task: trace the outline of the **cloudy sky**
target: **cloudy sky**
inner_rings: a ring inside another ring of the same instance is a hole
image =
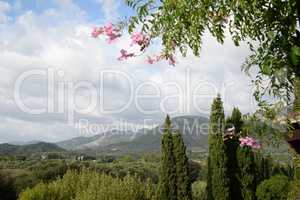
[[[204,37],[201,57],[197,58],[191,55],[184,58],[176,55],[177,63],[176,68],[163,61],[154,65],[146,64],[144,55],[122,62],[117,60],[120,49],[128,49],[135,52],[136,47],[130,47],[130,38],[126,34],[113,44],[108,44],[104,38],[92,38],[90,34],[93,27],[103,25],[109,22],[116,22],[131,14],[131,10],[125,6],[122,0],[30,0],[26,1],[16,0],[0,1],[0,142],[41,140],[53,142],[75,137],[81,134],[82,125],[94,128],[99,132],[96,126],[100,124],[110,128],[127,126],[136,127],[145,124],[149,126],[162,120],[166,113],[176,116],[191,114],[208,116],[212,99],[219,92],[222,96],[226,113],[229,113],[234,106],[238,106],[244,113],[253,112],[255,104],[251,94],[252,90],[250,78],[243,74],[240,67],[249,52],[246,46],[235,47],[229,38],[224,45],[217,44],[207,33]],[[153,44],[146,54],[156,54],[160,47],[158,44]]]

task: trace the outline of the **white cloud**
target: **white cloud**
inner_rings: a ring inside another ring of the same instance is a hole
[[[174,68],[163,62],[153,65],[145,64],[145,57],[141,56],[125,62],[120,62],[116,59],[120,49],[129,46],[128,36],[121,39],[115,44],[109,46],[104,39],[95,39],[90,37],[91,24],[86,21],[84,12],[75,4],[71,1],[66,1],[57,1],[61,6],[58,10],[51,9],[38,13],[31,11],[23,13],[12,22],[6,21],[0,29],[0,93],[0,109],[4,110],[1,117],[5,119],[5,125],[0,126],[0,136],[5,140],[15,140],[19,138],[26,140],[41,139],[54,141],[78,135],[75,128],[67,124],[66,114],[52,113],[35,116],[24,113],[15,105],[13,92],[15,80],[25,71],[33,69],[55,69],[56,77],[55,88],[60,83],[88,81],[98,90],[102,86],[99,80],[99,71],[105,69],[120,70],[132,78],[132,83],[136,93],[137,86],[146,81],[153,83],[162,91],[161,97],[151,100],[140,100],[140,106],[144,109],[157,108],[157,112],[153,114],[143,114],[136,108],[134,103],[130,104],[123,112],[109,115],[101,112],[99,101],[96,108],[90,112],[75,115],[75,120],[86,118],[97,123],[107,123],[117,119],[127,120],[131,123],[140,123],[140,120],[148,117],[160,120],[164,114],[160,107],[163,98],[169,95],[179,93],[175,87],[167,87],[165,83],[174,82],[182,88],[181,101],[174,99],[168,99],[165,103],[168,111],[180,109],[172,115],[193,114],[201,114],[209,111],[211,101],[215,94],[208,85],[202,87],[202,91],[214,95],[199,100],[202,113],[193,106],[191,93],[188,91],[195,89],[199,82],[204,81],[215,86],[218,92],[222,93],[223,84],[227,84],[224,101],[226,112],[230,111],[233,106],[239,106],[245,113],[253,110],[249,83],[249,79],[240,70],[240,66],[244,59],[249,53],[246,47],[236,48],[228,39],[223,46],[215,42],[213,38],[205,36],[201,57],[197,58],[191,55],[186,58],[178,57],[178,65]],[[104,82],[105,93],[104,97],[106,109],[112,109],[126,103],[129,97],[129,86],[125,80],[111,75]],[[47,106],[47,86],[45,82],[36,78],[31,78],[23,85],[22,94],[27,98],[26,103],[33,107],[40,107]],[[105,13],[106,20],[116,19],[119,5],[110,0],[101,0],[100,2]],[[76,102],[80,106],[86,106],[89,101],[89,93],[79,93]],[[55,105],[59,104],[64,106],[69,102],[61,97],[55,96]],[[190,84],[186,75],[187,67],[190,71]],[[59,75],[58,71],[64,71],[63,77]],[[1,136],[11,132],[10,137]],[[155,53],[157,47],[153,47],[151,51]],[[147,92],[155,92],[152,87]],[[71,8],[65,13],[65,7]],[[7,9],[2,8],[5,12],[9,10],[9,5]]]

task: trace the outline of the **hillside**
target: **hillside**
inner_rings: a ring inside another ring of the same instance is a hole
[[[179,131],[183,136],[183,138],[188,150],[200,152],[198,151],[206,151],[208,142],[207,128],[206,124],[210,121],[207,118],[198,116],[181,116],[172,119],[173,128]],[[160,151],[163,126],[162,125],[154,129],[145,131],[145,134],[140,134],[130,142],[124,142],[116,144],[111,144],[100,150],[115,152],[130,153],[142,152],[155,151]]]
[[[0,144],[0,155],[21,155],[38,153],[51,152],[62,152],[66,150],[54,144],[42,142],[38,142],[40,143],[25,145],[16,145],[10,144],[4,143],[6,144]]]
[[[57,143],[57,145],[65,149],[70,150],[82,151],[103,152],[109,153],[112,152],[119,152],[123,153],[130,152],[134,153],[138,152],[159,151],[161,142],[161,137],[163,126],[161,125],[157,127],[152,129],[140,129],[137,133],[129,132],[109,132],[91,137],[79,137]],[[188,149],[194,151],[202,151],[207,149],[207,127],[209,121],[207,118],[199,116],[181,116],[172,118],[173,128],[180,131],[183,136],[185,143]]]
[[[101,148],[109,145],[112,144],[124,142],[128,142],[132,140],[135,134],[133,132],[109,131],[111,132],[106,132],[102,134],[97,135],[90,137],[78,137],[60,142],[56,143],[59,147],[69,150],[77,150],[96,149]]]

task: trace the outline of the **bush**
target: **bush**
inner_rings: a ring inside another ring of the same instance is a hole
[[[276,175],[274,176],[273,176],[269,179],[262,182],[258,187],[256,193],[258,200],[286,200],[287,198],[289,186],[289,181],[287,177],[282,175]]]
[[[62,177],[66,172],[68,168],[67,164],[65,162],[51,161],[44,161],[46,162],[42,162],[35,166],[30,168],[33,172],[34,170],[34,175],[39,179],[45,181],[50,181],[54,180],[59,177]]]
[[[104,199],[117,200],[149,200],[153,199],[155,194],[153,186],[150,181],[142,182],[138,179],[131,176],[127,176],[122,179],[118,178],[114,178],[108,175],[101,174],[96,172],[88,171],[85,170],[81,172],[72,171],[68,171],[64,176],[64,177],[48,184],[42,183],[39,184],[33,188],[25,190],[24,192],[20,194],[20,200],[67,200],[71,199],[78,200],[100,200]]]

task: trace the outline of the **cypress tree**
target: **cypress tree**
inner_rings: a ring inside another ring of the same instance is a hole
[[[164,132],[162,138],[161,152],[162,154],[161,160],[160,179],[158,195],[158,199],[163,200],[175,200],[177,199],[176,178],[176,173],[175,160],[173,152],[173,138],[171,130],[171,121],[169,116],[167,115],[165,122],[164,128]]]
[[[227,165],[226,148],[223,139],[223,135],[225,123],[225,118],[224,114],[223,103],[219,95],[214,100],[211,109],[210,121],[209,136],[209,146],[208,167],[207,190],[207,200],[230,200],[230,193],[229,180],[227,170]]]
[[[225,140],[226,150],[227,164],[228,174],[230,185],[230,199],[238,200],[242,199],[241,195],[241,191],[239,177],[238,178],[239,170],[237,156],[237,150],[239,147],[239,139],[237,135],[238,134],[234,135],[229,139]],[[226,127],[230,128],[230,127],[234,126],[235,128],[235,133],[240,133],[242,129],[243,124],[242,115],[238,108],[234,108],[230,117],[227,118],[226,123]]]
[[[237,150],[239,147],[239,141],[237,137],[233,137],[232,139],[229,139],[225,141],[226,148],[227,166],[227,174],[229,179],[230,195],[230,199],[239,200],[241,200],[241,192],[240,181],[238,175],[240,170],[238,165]]]
[[[242,131],[242,127],[244,123],[242,119],[242,114],[239,109],[235,107],[232,112],[231,116],[230,117],[226,119],[226,125],[234,125],[236,133],[240,133]]]
[[[177,199],[180,200],[192,200],[191,184],[189,176],[189,168],[188,159],[186,153],[186,148],[184,144],[183,138],[179,132],[178,132],[173,135],[173,141],[174,149],[173,147],[174,152],[176,167],[176,179]]]

